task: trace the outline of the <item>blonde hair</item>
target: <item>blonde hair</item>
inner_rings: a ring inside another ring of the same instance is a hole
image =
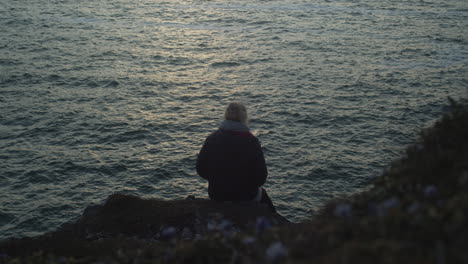
[[[247,112],[246,108],[242,103],[238,102],[234,102],[229,104],[225,112],[225,118],[226,120],[237,121],[245,125],[248,123]]]

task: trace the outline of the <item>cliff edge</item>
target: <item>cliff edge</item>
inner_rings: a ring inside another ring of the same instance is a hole
[[[291,224],[279,215],[273,214],[261,205],[247,204],[215,203],[211,201],[192,199],[176,201],[163,201],[118,194],[110,196],[104,204],[87,208],[81,218],[74,222],[63,226],[58,230],[38,237],[0,241],[0,263],[281,263],[432,263],[436,264],[453,263],[468,263],[468,177],[468,104],[451,101],[452,110],[446,114],[431,127],[422,131],[418,141],[407,148],[402,157],[391,164],[382,175],[373,180],[367,191],[328,202],[318,214],[301,223]]]

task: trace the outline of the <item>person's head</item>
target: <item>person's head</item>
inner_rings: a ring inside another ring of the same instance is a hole
[[[245,106],[241,103],[237,102],[234,102],[229,104],[225,112],[225,118],[226,120],[237,121],[245,125],[247,125],[248,124],[247,111]]]

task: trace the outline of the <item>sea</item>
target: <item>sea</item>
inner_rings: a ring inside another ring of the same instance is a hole
[[[205,138],[219,126],[228,103],[239,100],[247,106],[251,129],[261,142],[266,159],[269,174],[265,187],[279,212],[293,222],[303,221],[313,216],[325,202],[364,190],[393,161],[403,156],[405,147],[418,141],[418,133],[450,109],[447,97],[462,98],[468,95],[468,0],[119,0],[2,0],[0,4],[0,239],[40,235],[78,217],[88,205],[103,203],[110,194],[123,193],[166,200],[183,199],[190,195],[207,199],[207,182],[198,176],[195,170],[195,161]]]

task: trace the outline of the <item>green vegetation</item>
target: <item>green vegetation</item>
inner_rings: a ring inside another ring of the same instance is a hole
[[[315,216],[308,221],[297,224],[286,224],[265,214],[256,215],[248,219],[231,219],[235,214],[224,213],[233,223],[221,218],[213,221],[213,212],[198,215],[193,218],[187,217],[193,212],[190,201],[180,202],[187,211],[175,212],[162,205],[157,205],[161,210],[157,213],[148,214],[146,218],[128,217],[121,224],[117,208],[126,208],[121,203],[110,213],[104,209],[88,216],[73,228],[63,227],[61,231],[36,238],[0,242],[0,262],[9,263],[87,263],[91,262],[112,263],[437,263],[468,263],[468,107],[466,102],[456,102],[450,99],[452,109],[431,127],[422,131],[418,142],[408,147],[402,158],[393,162],[383,175],[375,179],[367,191],[348,197],[331,201]],[[184,238],[185,222],[188,218],[206,228],[202,230],[191,227],[186,230],[197,229]],[[140,200],[135,203],[145,210],[145,203],[159,203]],[[135,199],[121,197],[124,201],[131,200],[134,208]],[[146,237],[147,230],[156,230]],[[94,227],[92,232],[85,228]],[[167,228],[171,224],[175,228]]]

